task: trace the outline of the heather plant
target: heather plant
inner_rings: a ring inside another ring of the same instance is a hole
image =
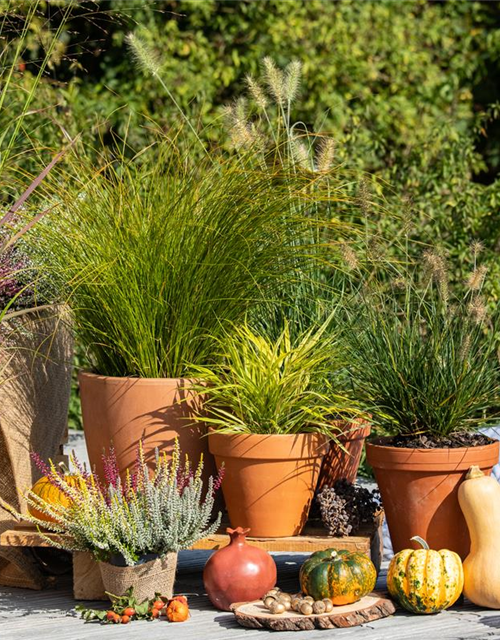
[[[121,555],[128,566],[133,566],[144,554],[156,554],[161,557],[167,554],[189,548],[198,540],[215,532],[220,524],[221,513],[214,521],[212,515],[215,493],[220,488],[223,471],[215,478],[210,477],[206,488],[202,479],[203,460],[195,470],[187,457],[182,461],[179,446],[177,441],[171,459],[157,450],[153,470],[148,466],[143,448],[140,442],[135,469],[127,472],[124,481],[120,477],[116,457],[113,449],[104,457],[105,485],[93,474],[88,474],[75,457],[70,458],[76,469],[71,484],[52,462],[48,466],[38,459],[40,470],[67,498],[68,505],[48,502],[30,491],[25,495],[28,504],[52,518],[54,522],[43,521],[31,515],[27,516],[30,521],[54,533],[70,535],[62,542],[61,538],[45,536],[47,542],[61,549],[89,551],[100,561],[105,561],[116,555]]]
[[[332,424],[332,419],[340,414],[356,414],[356,405],[352,400],[342,395],[333,383],[333,374],[341,368],[342,360],[336,336],[330,329],[331,317],[318,328],[314,327],[293,337],[286,321],[280,334],[275,340],[245,324],[235,327],[218,341],[218,364],[210,367],[193,367],[193,374],[205,382],[198,388],[204,397],[204,414],[199,418],[222,433],[290,434],[318,432],[334,437],[338,431]]]
[[[375,283],[362,289],[348,308],[351,315],[349,330],[345,335],[355,393],[373,416],[373,420],[390,436],[406,438],[424,437],[437,442],[450,442],[497,419],[500,396],[500,368],[496,351],[495,329],[497,325],[497,313],[489,315],[483,291],[486,269],[476,261],[481,245],[473,243],[473,267],[466,281],[464,294],[457,294],[449,283],[447,263],[443,256],[433,251],[425,252],[423,274],[418,271],[398,277],[388,286]]]

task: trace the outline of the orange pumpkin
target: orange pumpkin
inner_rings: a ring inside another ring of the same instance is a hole
[[[187,620],[189,616],[189,609],[187,604],[179,600],[171,600],[167,608],[166,613],[167,617],[170,622],[183,622]]]
[[[51,483],[48,477],[44,476],[37,481],[32,487],[31,492],[42,499],[45,502],[51,505],[60,505],[64,507],[70,506],[71,502],[70,498],[59,488]],[[48,522],[55,522],[54,518],[38,509],[32,505],[28,505],[28,510],[31,515],[36,518]],[[67,484],[73,487],[80,487],[82,482],[81,476],[65,475],[64,479]]]

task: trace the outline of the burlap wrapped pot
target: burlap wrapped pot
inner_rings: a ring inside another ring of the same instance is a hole
[[[141,564],[123,567],[104,562],[99,563],[103,583],[105,591],[116,596],[122,596],[129,588],[133,586],[133,594],[139,603],[152,598],[158,593],[167,598],[172,598],[177,564],[177,552],[170,552],[166,556]]]

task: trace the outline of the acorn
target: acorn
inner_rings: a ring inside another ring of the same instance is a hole
[[[273,614],[278,614],[276,615],[283,614],[285,611],[285,607],[283,603],[276,601],[274,602],[273,602],[269,608],[270,612]]]
[[[307,602],[311,604],[311,605],[313,604],[315,600],[310,596],[305,596],[303,599],[304,602]]]
[[[285,599],[291,601],[292,599],[292,598],[291,594],[284,592],[280,592],[279,595],[280,598]]]
[[[291,609],[298,612],[300,610],[300,606],[303,600],[301,599],[303,598],[296,597],[292,599],[291,604]]]
[[[323,602],[325,605],[325,612],[329,613],[330,612],[333,610],[334,606],[330,598],[325,598],[324,597]]]
[[[313,607],[311,603],[306,601],[303,601],[300,606],[300,613],[304,615],[311,615],[313,612]]]
[[[291,601],[285,598],[279,597],[278,600],[278,602],[284,605],[286,611],[290,610],[291,608]]]
[[[273,596],[267,595],[264,600],[264,604],[269,610],[273,603],[277,602],[277,599]]]
[[[326,606],[324,601],[320,600],[313,603],[312,607],[313,609],[313,613],[316,614],[320,614],[325,613],[326,609]]]

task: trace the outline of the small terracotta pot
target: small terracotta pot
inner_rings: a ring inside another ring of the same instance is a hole
[[[223,434],[209,431],[209,449],[215,456],[217,466],[225,464],[225,473],[222,487],[231,525],[250,528],[254,537],[281,537],[298,535],[305,524],[318,480],[322,459],[329,446],[327,436],[316,434],[282,435],[238,434]]]
[[[463,560],[469,553],[470,543],[468,529],[458,502],[458,488],[470,466],[477,465],[486,474],[490,474],[493,466],[499,461],[499,441],[483,446],[448,449],[415,449],[386,446],[387,439],[381,439],[375,443],[367,443],[367,460],[373,468],[380,490],[393,547],[395,553],[405,548],[418,548],[415,543],[410,542],[410,538],[417,535],[425,539],[432,549],[447,549],[457,552]]]
[[[319,490],[328,487],[333,487],[338,480],[345,480],[351,483],[355,482],[357,475],[364,443],[365,439],[369,436],[371,429],[371,425],[365,418],[359,418],[353,421],[339,420],[334,421],[333,425],[339,429],[339,434],[338,438],[343,448],[333,440],[330,441],[330,448],[328,452],[324,457],[317,489]]]
[[[204,585],[211,603],[218,609],[229,611],[232,603],[258,600],[276,585],[277,573],[276,565],[271,555],[264,550],[246,543],[246,536],[250,530],[238,527],[234,529],[227,529],[230,539],[229,544],[211,555],[204,568],[203,577]]]
[[[102,453],[114,446],[121,474],[135,464],[138,442],[142,437],[147,462],[154,464],[156,446],[161,451],[171,452],[177,436],[182,454],[188,454],[192,464],[197,465],[202,454],[204,458],[204,480],[215,471],[214,459],[209,453],[205,427],[193,420],[194,410],[199,407],[200,396],[191,389],[191,381],[186,379],[155,379],[100,376],[85,372],[79,374],[80,391],[84,432],[91,466],[95,468],[99,476],[103,477]]]

